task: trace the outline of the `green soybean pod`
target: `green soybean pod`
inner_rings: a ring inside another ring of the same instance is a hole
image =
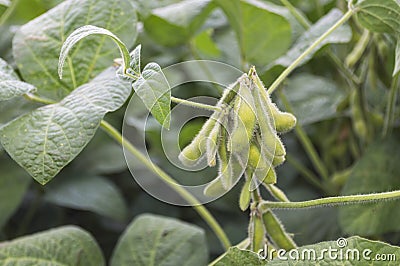
[[[270,106],[271,115],[272,115],[276,130],[281,133],[284,133],[289,131],[295,127],[297,121],[296,117],[292,114],[287,112],[283,112],[279,110],[277,106],[273,103],[271,103]]]
[[[265,231],[263,221],[258,213],[258,211],[253,211],[251,215],[249,226],[249,237],[251,241],[251,247],[252,251],[256,252],[264,247],[265,239]]]
[[[284,202],[289,202],[289,200],[284,192],[276,186],[272,184],[266,184],[264,183],[265,188],[266,188],[273,197],[279,201]]]
[[[210,182],[205,188],[203,194],[210,197],[217,197],[222,195],[227,192],[227,189],[225,189],[222,183],[221,178],[220,176]]]
[[[285,230],[282,224],[277,217],[273,214],[271,210],[268,210],[262,214],[262,218],[266,233],[276,246],[279,248],[287,250],[295,249],[297,247],[293,240]]]
[[[217,153],[219,161],[219,176],[221,177],[221,181],[223,186],[226,190],[231,188],[233,184],[233,179],[232,158],[230,158],[230,154],[227,149],[226,133],[224,129],[221,135],[220,140],[220,144],[218,147],[218,151]]]
[[[250,90],[249,85],[250,79],[242,78],[240,82],[240,87],[238,95],[235,97],[233,109],[234,124],[231,139],[231,143],[239,150],[243,150],[248,148],[248,143],[253,137],[255,129],[256,121],[256,117],[252,94]]]
[[[208,166],[212,167],[216,165],[216,160],[218,148],[220,132],[221,130],[221,121],[216,121],[216,122],[207,139],[206,146],[207,160]]]
[[[268,150],[271,153],[278,156],[284,156],[286,153],[283,144],[275,131],[272,127],[270,118],[267,109],[269,109],[268,104],[269,106],[268,100],[263,97],[262,93],[267,93],[260,91],[256,86],[253,90],[254,100],[256,111],[257,119],[261,135],[262,142]]]
[[[368,133],[368,129],[362,113],[362,109],[361,104],[359,97],[359,95],[355,89],[350,95],[351,99],[351,107],[352,117],[353,127],[355,132],[361,139],[366,140],[367,138]]]
[[[240,196],[239,199],[239,206],[242,211],[244,211],[249,207],[250,203],[251,196],[250,187],[251,178],[246,178],[245,182],[241,190]]]
[[[286,159],[285,156],[274,156],[272,163],[273,166],[275,167],[281,165],[285,160]]]
[[[218,112],[216,110],[211,116],[204,124],[199,132],[195,137],[190,144],[183,149],[179,155],[179,160],[185,165],[190,166],[197,165],[198,161],[206,151],[206,140],[208,136],[215,124],[218,116]]]

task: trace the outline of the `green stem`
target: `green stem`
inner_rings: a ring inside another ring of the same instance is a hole
[[[8,19],[15,9],[16,7],[19,2],[19,0],[13,0],[11,3],[11,4],[6,10],[0,18],[0,26],[2,26]]]
[[[297,136],[302,144],[309,157],[315,168],[323,179],[328,180],[329,178],[328,171],[324,165],[317,152],[311,141],[300,124],[298,122],[295,127],[295,132]],[[287,111],[293,113],[292,109],[286,97],[283,93],[280,93],[279,95]]]
[[[389,95],[384,124],[382,135],[385,136],[388,134],[393,127],[395,112],[395,107],[398,95],[399,85],[399,74],[398,74],[393,78]]]
[[[140,161],[144,165],[150,170],[160,177],[163,181],[173,189],[183,198],[189,203],[194,206],[193,207],[198,213],[207,223],[211,228],[219,239],[225,248],[228,249],[231,245],[229,240],[226,235],[224,231],[209,211],[192,195],[186,190],[178,185],[177,182],[160,168],[149,160],[135,147],[120,134],[113,126],[106,122],[107,121],[102,120],[100,124],[103,130],[107,132],[110,136],[118,142]]]
[[[286,77],[299,65],[300,65],[303,60],[325,39],[334,31],[343,24],[353,15],[354,11],[353,9],[349,9],[343,16],[339,21],[338,21],[329,29],[323,34],[310,46],[288,67],[287,67],[273,83],[268,89],[268,93],[271,94],[275,91]]]
[[[177,103],[186,105],[191,107],[203,109],[213,111],[221,111],[221,108],[217,107],[219,106],[214,106],[190,101],[183,99],[178,98],[171,96],[171,101]]]
[[[49,99],[46,99],[35,95],[30,93],[28,93],[23,95],[26,100],[27,98],[27,100],[39,103],[46,104],[52,104],[56,103],[56,102]]]
[[[400,190],[395,191],[357,195],[329,197],[312,200],[307,201],[295,202],[271,202],[265,201],[259,204],[259,208],[262,212],[267,211],[270,209],[297,209],[317,207],[330,206],[338,206],[348,204],[356,204],[374,202],[388,200],[394,200],[400,198]]]
[[[300,24],[306,29],[310,28],[311,25],[307,19],[308,18],[305,18],[303,14],[302,14],[287,0],[280,0],[280,1],[289,11]]]

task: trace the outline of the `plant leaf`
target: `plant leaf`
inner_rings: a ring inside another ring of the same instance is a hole
[[[149,16],[144,19],[144,26],[148,34],[160,44],[170,46],[182,44],[191,38],[201,26],[215,6],[211,0],[186,0],[163,7],[154,9]]]
[[[340,19],[343,15],[341,11],[337,9],[333,9],[327,14],[321,18],[305,32],[299,37],[287,53],[283,56],[279,58],[267,67],[268,69],[276,65],[280,65],[286,67],[288,66],[296,59],[313,43],[325,32]],[[323,40],[302,62],[302,65],[309,61],[316,52],[324,46],[328,44],[339,43],[346,43],[351,40],[352,34],[350,27],[347,25],[342,25]]]
[[[0,227],[1,229],[10,217],[16,210],[20,204],[30,183],[31,183],[31,178],[17,165],[11,160],[7,159],[2,156],[0,162],[0,173],[1,171],[0,180]]]
[[[62,79],[63,69],[64,64],[70,51],[75,45],[77,43],[81,40],[91,35],[103,35],[108,37],[112,39],[117,45],[119,49],[122,56],[123,61],[123,65],[127,70],[129,67],[130,56],[128,50],[124,43],[115,35],[113,33],[106,29],[90,25],[86,25],[77,29],[69,35],[63,44],[61,50],[59,58],[58,69],[58,74],[61,80]]]
[[[36,91],[36,88],[30,84],[20,81],[18,77],[13,70],[12,67],[7,64],[7,62],[0,58],[0,101],[10,100],[11,99],[18,96],[22,96],[24,94]]]
[[[291,28],[290,24],[284,17],[277,13],[275,9],[271,9],[269,6],[258,0],[233,0],[229,1],[221,0],[216,0],[216,3],[223,9],[236,33],[238,41],[240,45],[242,54],[248,62],[261,65],[267,64],[285,53],[289,47],[291,42]]]
[[[72,172],[69,176],[65,175],[49,185],[49,188],[46,192],[45,198],[47,201],[57,205],[75,209],[91,211],[101,215],[113,218],[120,221],[124,221],[126,219],[128,210],[121,193],[115,185],[107,179],[99,176],[83,175]]]
[[[393,75],[394,76],[398,74],[400,70],[400,38],[398,38],[395,51],[395,64],[394,68]]]
[[[159,216],[144,214],[136,218],[128,227],[119,240],[110,263],[111,266],[140,265],[156,265],[160,266],[173,265],[179,265],[202,266],[207,264],[208,257],[208,253],[204,231],[198,227],[170,218]]]
[[[397,35],[400,33],[400,6],[397,0],[387,0],[383,1],[379,0],[364,0],[359,2],[356,6],[357,10],[357,17],[360,24],[369,30],[375,32],[385,32]]]
[[[115,70],[110,68],[90,82],[78,88],[60,102],[39,108],[14,120],[3,126],[0,130],[0,141],[3,147],[17,163],[21,165],[29,174],[41,184],[45,184],[49,181],[64,167],[78,155],[91,139],[95,133],[102,119],[107,112],[114,111],[121,107],[129,96],[131,89],[128,82],[118,79],[115,75]]]
[[[299,260],[292,259],[288,251],[285,255],[286,260],[279,259],[278,257],[268,262],[268,265],[301,265],[305,266],[324,265],[340,266],[347,265],[397,265],[396,261],[381,261],[382,263],[375,259],[375,255],[385,255],[394,254],[395,258],[400,257],[400,248],[383,242],[370,240],[356,236],[345,239],[341,239],[341,242],[335,241],[331,241],[321,242],[316,244],[304,246],[296,249],[297,252],[290,251],[291,256],[298,256],[295,254],[299,254]],[[345,247],[341,248],[337,243],[346,243]],[[333,250],[333,253],[328,254],[327,250]],[[368,250],[369,248],[370,252],[363,252]],[[301,259],[302,255],[306,259]]]
[[[400,173],[400,167],[399,163],[400,157],[400,142],[394,138],[376,142],[368,147],[363,156],[357,163],[352,170],[342,191],[341,195],[354,195],[358,194],[382,192],[400,189],[400,180],[397,175]],[[400,213],[398,212],[399,202],[384,202],[380,203],[374,203],[352,206],[339,207],[339,224],[344,232],[350,234],[357,234],[365,236],[379,235],[388,232],[400,230]]]
[[[136,73],[134,74],[140,75],[141,73],[141,45],[138,45],[130,54],[130,68]]]
[[[24,79],[38,88],[38,95],[55,100],[60,100],[76,88],[86,83],[112,64],[113,59],[118,57],[118,52],[113,42],[107,38],[90,37],[83,40],[76,45],[67,58],[68,69],[64,69],[63,80],[59,80],[56,66],[59,58],[59,54],[63,43],[66,39],[75,29],[88,24],[111,30],[129,47],[133,46],[137,33],[137,18],[131,1],[119,0],[112,1],[104,0],[67,0],[37,18],[22,26],[15,35],[13,42],[13,54],[19,69]]]
[[[216,266],[226,266],[239,265],[243,265],[262,266],[267,264],[261,261],[256,253],[248,250],[243,250],[236,247],[231,247],[215,264],[211,264],[211,265]]]
[[[142,74],[138,80],[133,83],[133,87],[138,96],[141,98],[145,105],[159,123],[168,129],[170,125],[170,115],[171,93],[170,86],[159,65],[155,63],[149,63],[144,67]]]
[[[336,109],[345,97],[344,92],[337,87],[335,83],[326,78],[304,73],[305,74],[299,74],[290,79],[287,86],[283,92],[287,97],[293,109],[293,113],[296,117],[299,123],[303,125],[314,123],[334,117],[337,115]]]
[[[0,244],[0,265],[64,265],[87,266],[100,266],[105,265],[103,256],[99,247],[91,235],[85,231],[77,227],[71,226],[66,226],[19,238],[9,242],[4,242]]]

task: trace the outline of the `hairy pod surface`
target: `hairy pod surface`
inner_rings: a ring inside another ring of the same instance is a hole
[[[178,158],[184,165],[188,166],[192,166],[197,164],[199,160],[206,151],[206,146],[207,138],[213,128],[217,122],[218,114],[217,112],[214,112],[212,116],[205,122],[203,126],[199,132],[189,145],[184,148],[181,152]]]
[[[219,142],[219,138],[221,130],[221,122],[217,120],[207,139],[206,147],[207,157],[207,162],[210,167],[212,167],[216,165],[216,160]]]
[[[285,133],[291,130],[295,127],[297,121],[296,117],[292,114],[287,112],[283,112],[279,110],[275,103],[271,103],[270,105],[270,109],[275,125],[276,130],[280,133]]]
[[[257,211],[252,211],[249,227],[249,237],[251,241],[251,247],[252,251],[256,252],[264,247],[265,235],[265,229],[263,223],[263,221]]]
[[[240,196],[239,199],[239,206],[242,211],[245,211],[249,206],[251,197],[250,190],[250,185],[251,179],[249,178],[247,178],[241,190]]]
[[[262,217],[265,228],[267,234],[275,245],[279,248],[287,250],[295,249],[296,245],[292,239],[285,230],[282,224],[276,216],[269,210],[268,210],[262,214]]]

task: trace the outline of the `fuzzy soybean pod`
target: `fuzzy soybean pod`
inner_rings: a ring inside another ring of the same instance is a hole
[[[220,144],[218,147],[218,152],[217,152],[219,164],[219,176],[221,176],[221,180],[222,184],[225,189],[230,189],[233,184],[233,178],[232,161],[230,161],[230,154],[227,149],[226,131],[223,131],[220,138]]]
[[[206,151],[206,141],[208,136],[216,123],[219,114],[216,110],[212,115],[204,124],[199,132],[189,145],[184,148],[181,152],[178,158],[183,164],[188,166],[192,166],[197,164],[199,160]]]
[[[367,139],[368,131],[366,123],[363,116],[360,98],[359,93],[355,90],[351,93],[350,97],[352,117],[353,127],[355,132],[361,139],[365,140]]]
[[[248,148],[248,144],[253,137],[253,133],[255,129],[256,121],[255,106],[254,108],[253,97],[249,85],[250,79],[241,78],[240,87],[238,95],[235,97],[233,110],[234,114],[234,129],[231,136],[230,141],[232,146],[235,146],[236,149],[241,150]]]
[[[282,249],[289,250],[294,249],[297,247],[293,240],[285,230],[282,224],[277,217],[273,214],[271,210],[268,210],[262,214],[262,218],[265,228],[266,233],[277,247]]]
[[[271,103],[269,107],[270,107],[270,112],[273,118],[273,121],[275,125],[276,130],[280,133],[284,133],[289,131],[295,127],[297,121],[295,116],[292,114],[287,112],[283,112],[279,110],[275,103]]]
[[[251,197],[250,186],[251,179],[249,177],[247,178],[246,178],[245,182],[241,190],[241,191],[239,199],[239,206],[242,211],[245,211],[249,206]]]
[[[282,143],[275,130],[272,128],[271,121],[268,110],[269,108],[269,103],[262,94],[267,92],[263,92],[256,88],[252,90],[253,92],[257,118],[260,134],[261,132],[261,140],[262,142],[270,153],[276,156],[283,156],[286,154],[285,149]]]
[[[285,156],[274,156],[272,163],[273,166],[275,167],[281,165],[285,160],[286,159]]]
[[[218,148],[218,146],[220,143],[219,139],[221,131],[221,129],[223,121],[219,121],[222,119],[222,111],[221,113],[218,117],[218,118],[207,139],[206,146],[207,160],[208,166],[212,167],[216,165],[216,160]]]
[[[250,218],[249,229],[249,237],[251,241],[251,247],[252,251],[256,252],[264,247],[265,239],[265,231],[263,221],[259,214],[257,210],[253,210]]]

